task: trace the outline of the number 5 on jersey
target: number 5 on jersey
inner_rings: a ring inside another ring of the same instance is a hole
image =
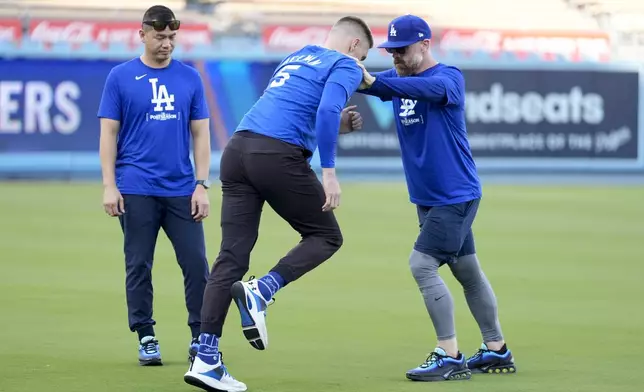
[[[302,65],[287,65],[283,67],[276,73],[275,78],[271,83],[269,87],[271,88],[276,87],[282,86],[290,77],[290,73],[287,71],[293,71],[299,69]]]

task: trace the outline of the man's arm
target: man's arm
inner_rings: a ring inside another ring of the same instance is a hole
[[[113,70],[107,76],[104,88],[102,94],[97,116],[100,118],[100,134],[99,151],[104,187],[116,187],[115,174],[115,163],[117,151],[117,136],[120,129],[121,115],[121,103],[117,76]]]
[[[360,69],[356,65],[354,60],[347,59],[343,61],[334,68],[326,83],[318,108],[315,129],[322,170],[334,171],[335,165],[336,145],[340,127],[341,115],[342,110],[352,95],[357,89],[362,79],[362,74]]]
[[[336,145],[340,127],[341,117],[341,112],[347,101],[345,98],[346,94],[343,87],[335,83],[331,82],[326,84],[318,108],[316,118],[316,135],[321,164],[322,169],[331,169],[335,168]]]
[[[394,95],[388,94],[384,94],[376,90],[371,87],[368,87],[364,89],[359,89],[357,92],[367,95],[370,95],[378,97],[383,101],[391,101]],[[382,77],[391,77],[396,75],[394,69],[383,71],[372,74],[375,78]]]
[[[210,168],[211,151],[209,111],[205,95],[204,86],[200,76],[196,73],[196,88],[191,102],[190,127],[193,140],[193,151],[195,163],[195,172],[197,180],[207,180],[209,176]]]
[[[193,150],[195,165],[196,179],[205,180],[209,177],[211,152],[210,133],[210,126],[209,119],[191,120],[190,127],[193,140]]]
[[[425,77],[393,77],[379,76],[374,79],[369,89],[379,95],[394,96],[402,98],[421,100],[439,103],[443,105],[458,104],[462,102],[464,89],[464,80],[461,73],[453,70],[450,70],[437,75]]]
[[[109,118],[100,118],[100,132],[99,153],[103,182],[103,187],[116,187],[115,172],[115,165],[117,149],[117,136],[120,129],[120,122]]]
[[[117,144],[118,134],[120,130],[122,110],[121,109],[121,100],[118,80],[113,69],[107,76],[97,115],[100,119],[100,130],[99,153],[104,188],[103,197],[103,206],[106,213],[112,217],[122,215],[125,211],[124,200],[117,187],[115,175],[115,163],[117,155]]]
[[[355,61],[347,58],[339,61],[332,70],[326,82],[316,116],[316,134],[323,176],[322,181],[326,198],[322,211],[330,211],[340,206],[340,187],[336,177],[335,168],[336,144],[340,128],[342,108],[345,106],[352,94],[356,91],[362,80],[362,72]]]

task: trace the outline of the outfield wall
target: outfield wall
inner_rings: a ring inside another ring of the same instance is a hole
[[[439,60],[462,67],[466,78],[466,105],[470,141],[478,166],[482,172],[614,172],[644,173],[643,80],[638,66],[623,64],[524,61],[443,55]],[[63,47],[51,48],[45,57],[42,50],[26,47],[20,52],[2,52],[6,56],[0,60],[0,178],[98,178],[100,171],[98,155],[99,125],[96,113],[105,78],[113,66],[138,54],[134,50],[124,49],[108,54],[88,49],[71,51]],[[189,62],[198,69],[205,83],[212,117],[213,177],[218,171],[219,153],[241,118],[260,95],[279,60],[279,55],[254,55],[223,51],[215,55],[209,51],[194,50],[189,57],[178,52],[177,57]],[[357,93],[350,101],[358,106],[365,120],[363,131],[340,137],[338,166],[345,174],[400,175],[401,168],[391,104]],[[374,55],[366,64],[374,72],[390,67],[390,59]]]

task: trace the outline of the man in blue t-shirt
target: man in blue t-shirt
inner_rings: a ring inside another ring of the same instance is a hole
[[[357,62],[365,59],[374,42],[369,28],[360,18],[344,17],[333,26],[323,46],[308,45],[286,57],[277,67],[263,94],[244,117],[223,152],[220,169],[223,195],[221,224],[222,238],[220,253],[213,266],[204,295],[199,353],[183,379],[188,383],[207,390],[244,391],[247,386],[233,378],[222,363],[219,345],[228,308],[233,299],[240,312],[243,333],[251,345],[258,350],[266,349],[268,340],[265,317],[267,307],[278,290],[298,279],[328,259],[342,246],[343,237],[333,212],[340,203],[340,189],[335,172],[336,141],[340,131],[350,131],[360,126],[360,118],[352,115],[351,108],[343,108],[362,81],[363,73]],[[251,252],[257,240],[262,208],[266,202],[301,235],[302,241],[289,252],[263,277],[245,282],[240,281],[248,270]],[[310,167],[309,159],[317,147],[322,167],[322,184]]]
[[[388,40],[379,46],[393,55],[394,68],[371,76],[363,67],[364,81],[359,92],[379,97],[384,101],[392,101],[405,175],[411,202],[417,206],[420,232],[410,257],[411,270],[423,296],[437,336],[437,347],[422,365],[407,372],[407,379],[427,381],[469,379],[472,372],[508,373],[516,370],[511,352],[506,347],[498,319],[495,295],[479,264],[475,251],[474,237],[471,228],[482,196],[481,187],[467,137],[465,114],[465,83],[461,71],[455,67],[441,64],[434,60],[430,51],[431,29],[424,20],[411,14],[395,18],[388,26]],[[438,273],[438,268],[446,263],[458,281],[462,284],[469,307],[480,328],[484,342],[478,352],[467,360],[457,347],[452,296]]]
[[[153,6],[144,13],[140,35],[145,47],[144,55],[112,68],[107,78],[98,111],[100,122],[100,153],[104,190],[103,205],[107,215],[119,218],[124,237],[128,318],[130,330],[137,332],[139,340],[139,361],[141,365],[161,365],[162,361],[154,329],[151,273],[158,232],[161,227],[171,241],[184,276],[186,305],[188,312],[188,322],[192,335],[189,351],[191,356],[196,355],[200,325],[200,314],[208,273],[202,220],[209,215],[209,202],[207,193],[210,158],[210,142],[209,113],[200,76],[195,69],[171,57],[180,24],[171,10],[163,6]],[[196,177],[190,160],[190,137],[193,139]]]

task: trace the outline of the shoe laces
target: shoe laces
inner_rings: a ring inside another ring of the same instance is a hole
[[[443,359],[445,357],[435,352],[431,352],[428,356],[425,361],[425,362],[420,366],[424,368],[429,367],[435,364],[439,367],[443,367],[444,362]]]
[[[157,352],[157,347],[158,341],[154,339],[142,344],[141,344],[143,351],[147,354],[153,354]]]
[[[270,300],[266,302],[266,305],[267,307],[275,303],[275,298],[271,298]],[[252,280],[256,279],[256,277],[255,275],[251,275],[250,277],[249,275],[249,280],[247,281],[252,281]],[[260,290],[258,289],[257,289],[258,291]]]
[[[480,359],[485,353],[491,351],[489,350],[479,349],[477,352],[467,359],[468,361]]]

